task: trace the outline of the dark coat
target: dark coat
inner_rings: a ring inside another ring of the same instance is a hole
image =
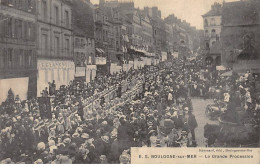
[[[197,128],[198,125],[196,119],[194,115],[190,113],[188,117],[188,124],[190,129],[193,129]]]

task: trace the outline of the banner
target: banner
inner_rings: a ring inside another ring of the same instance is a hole
[[[75,77],[84,77],[85,76],[85,72],[86,68],[84,67],[76,67],[76,70]]]

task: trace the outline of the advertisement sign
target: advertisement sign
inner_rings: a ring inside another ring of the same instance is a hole
[[[84,77],[85,75],[85,67],[76,67],[75,77]]]

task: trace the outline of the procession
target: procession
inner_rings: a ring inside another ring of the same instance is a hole
[[[26,1],[21,9],[17,3],[3,0],[0,3],[0,148],[0,164],[131,164],[131,148],[166,148],[174,151],[179,148],[260,148],[260,142],[260,60],[257,24],[245,23],[240,19],[249,16],[248,12],[259,13],[260,3],[254,0],[217,3],[215,0],[211,6],[207,6],[207,13],[202,15],[202,21],[200,29],[171,13],[163,18],[161,10],[157,6],[140,8],[138,3],[131,0],[121,1],[111,1],[99,0],[99,5],[90,0],[57,0],[53,2],[49,0]],[[244,9],[237,12],[237,8]]]
[[[102,81],[95,80],[92,85],[83,85],[74,81],[69,86],[56,90],[50,85],[49,89],[44,90],[43,96],[49,96],[52,91],[53,97],[50,111],[45,107],[40,109],[41,104],[35,99],[21,102],[18,95],[15,98],[11,90],[5,103],[1,107],[1,156],[6,163],[113,163],[130,163],[130,147],[196,147],[196,135],[193,130],[197,128],[197,122],[194,115],[190,98],[197,96],[201,98],[207,98],[207,94],[212,93],[215,98],[226,103],[226,109],[220,114],[224,121],[235,123],[240,122],[241,126],[251,125],[251,129],[239,132],[235,131],[240,137],[234,138],[238,135],[231,136],[225,132],[218,137],[212,129],[204,134],[210,141],[208,146],[217,147],[228,145],[240,145],[244,142],[259,141],[259,97],[254,97],[254,88],[250,86],[254,83],[254,78],[250,73],[240,77],[224,78],[217,78],[216,82],[210,83],[199,78],[197,69],[192,66],[185,66],[182,59],[172,59],[173,68],[168,69],[157,66],[145,68],[127,73],[109,77]],[[119,84],[113,96],[106,100],[99,95],[104,89],[113,90],[110,85],[115,85],[114,78]],[[134,80],[138,81],[134,87],[138,86],[137,90],[129,86],[124,92],[120,86],[126,80]],[[245,108],[243,115],[239,117],[239,113],[233,110],[236,105]],[[88,108],[89,103],[97,98],[99,103],[92,108]],[[229,82],[236,82],[235,87],[229,87]],[[227,94],[237,94],[237,97],[231,97]],[[102,89],[93,86],[98,84]],[[187,76],[187,83],[183,82]],[[197,67],[195,60],[193,66]],[[196,88],[196,84],[201,85]]]

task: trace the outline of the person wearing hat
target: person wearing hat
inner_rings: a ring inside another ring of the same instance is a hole
[[[91,161],[88,155],[90,152],[88,149],[80,148],[78,152],[77,152],[75,156],[75,161],[74,159],[73,164],[90,164],[91,162]]]
[[[119,158],[120,164],[130,164],[130,159],[131,159],[130,155],[127,150],[125,151],[123,151]]]
[[[57,120],[57,132],[58,136],[59,134],[63,134],[65,132],[64,123],[64,119],[61,113],[60,112]]]
[[[79,133],[77,132],[75,132],[72,136],[72,141],[74,144],[75,142],[78,147],[82,144],[83,144],[85,140],[82,138],[81,138]]]
[[[101,155],[100,158],[100,164],[108,164],[107,156],[105,155]]]
[[[56,160],[55,160],[50,164],[72,164],[72,160],[67,156],[63,155],[58,155]]]
[[[155,130],[151,130],[148,134],[148,138],[149,140],[148,145],[151,147],[156,147],[157,133]]]
[[[168,144],[169,147],[177,147],[178,145],[176,142],[178,138],[179,140],[179,135],[177,129],[173,128],[169,135],[168,136],[169,141]]]
[[[182,131],[181,134],[180,138],[177,140],[177,144],[178,143],[180,147],[189,147],[189,143],[188,132],[186,131]]]
[[[192,136],[192,144],[195,145],[196,145],[195,130],[196,127],[197,129],[198,125],[195,117],[192,113],[192,110],[189,110],[188,113],[188,118],[187,122],[188,124],[189,130]]]

